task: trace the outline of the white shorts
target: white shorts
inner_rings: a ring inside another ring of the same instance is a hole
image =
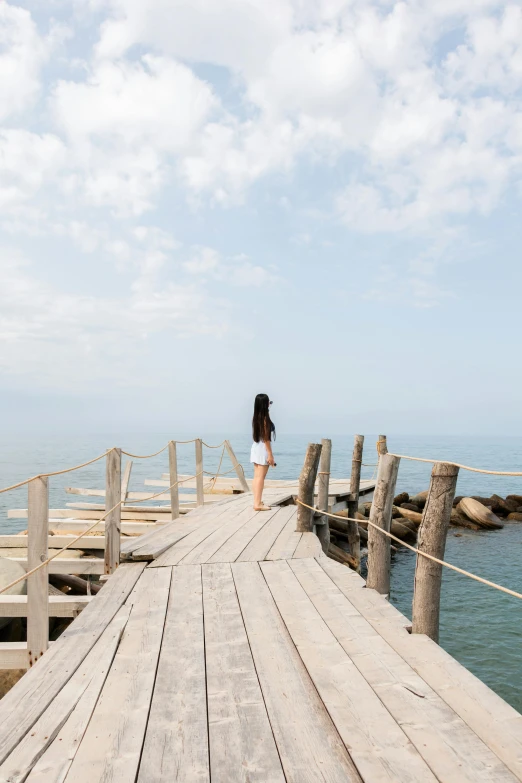
[[[268,465],[268,453],[264,442],[254,442],[251,448],[250,462],[260,465]]]

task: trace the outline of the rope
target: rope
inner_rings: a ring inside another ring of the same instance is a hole
[[[109,448],[106,452],[84,463],[65,469],[47,473],[38,474],[25,480],[13,485],[0,489],[0,494],[25,485],[36,479],[50,477],[67,473],[87,466],[107,456],[112,451],[113,450]]]
[[[146,459],[154,457],[158,455],[164,451],[168,448],[169,442],[166,445],[156,452],[152,454],[146,455],[138,455],[130,453],[122,449],[121,453],[129,457],[137,459]]]
[[[522,476],[522,472],[506,471],[498,471],[476,468],[454,462],[444,460],[428,459],[390,453],[390,455],[401,459],[405,459],[413,461],[418,461],[433,464],[447,464],[473,472],[485,474],[495,475],[514,476],[518,477]]]
[[[217,445],[210,445],[208,444],[204,441],[202,441],[202,445],[210,449],[215,449],[220,448],[220,447],[225,445],[226,443],[226,439],[219,444]]]
[[[219,463],[217,473],[211,480],[207,486],[207,491],[211,486],[210,490],[210,493],[212,493],[215,487],[218,475],[219,475],[224,455],[225,449],[225,445],[223,445],[222,453],[221,454]],[[204,493],[205,491],[205,486],[204,488]]]
[[[369,520],[368,525],[374,528],[413,552],[441,565],[481,583],[499,590],[514,597],[522,599],[522,594],[478,576],[445,561],[439,559],[408,544]],[[311,506],[296,498],[296,502],[303,506],[324,516],[342,521],[353,521],[357,523],[361,521],[354,518],[338,516]]]
[[[381,456],[380,448],[380,444],[384,444],[387,445],[387,441],[381,439],[376,442],[376,446],[378,455]]]

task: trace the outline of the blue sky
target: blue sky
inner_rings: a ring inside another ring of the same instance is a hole
[[[494,0],[220,0],[75,0],[0,4],[0,401],[6,430],[132,427],[141,429],[238,431],[248,426],[252,396],[264,389],[277,401],[279,431],[381,431],[410,433],[521,434],[520,364],[522,101],[522,7]]]

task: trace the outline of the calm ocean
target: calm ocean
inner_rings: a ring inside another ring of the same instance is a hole
[[[522,713],[522,601],[444,569],[440,642],[443,647]],[[192,436],[180,433],[126,434],[104,433],[85,436],[40,437],[36,439],[25,436],[2,438],[0,442],[0,487],[14,483],[30,475],[59,469],[85,461],[113,445],[141,455],[154,452],[170,438],[184,439]],[[513,523],[496,532],[450,531],[446,551],[446,560],[476,574],[522,592],[522,523]],[[522,438],[389,437],[389,450],[398,453],[449,460],[492,470],[522,470]],[[274,478],[289,479],[298,476],[307,442],[320,440],[321,435],[279,435],[274,450],[278,467],[269,474]],[[63,491],[68,486],[99,488],[104,486],[104,461],[78,471],[50,479],[50,507],[61,507],[75,499]],[[522,478],[498,477],[460,471],[457,494],[522,494]],[[415,555],[403,549],[394,556],[391,601],[410,618]],[[428,487],[431,466],[403,460],[399,472],[398,491],[418,492]],[[27,487],[0,495],[0,529],[3,533],[20,531],[26,526],[24,520],[7,519],[7,509],[27,506]],[[130,490],[144,491],[144,478],[159,478],[167,469],[167,454],[148,460],[134,460]],[[322,433],[333,440],[332,475],[341,478],[349,474],[353,437]],[[227,436],[250,476],[248,461],[251,441],[249,435]],[[178,446],[179,472],[194,472],[194,446]],[[375,435],[367,436],[364,460],[369,463],[376,462]],[[221,450],[205,450],[205,469],[216,470]],[[225,435],[202,433],[208,443],[219,443]],[[372,478],[374,467],[363,467],[363,478]],[[222,469],[228,470],[231,464],[225,460]]]

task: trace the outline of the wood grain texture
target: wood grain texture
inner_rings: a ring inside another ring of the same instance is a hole
[[[48,648],[49,626],[48,599],[48,583],[49,565],[42,567],[27,579],[27,647],[29,666],[33,666]],[[48,517],[49,501],[48,478],[37,477],[28,484],[28,534],[27,571],[39,566],[48,558]]]
[[[277,512],[269,521],[254,537],[238,557],[236,561],[259,561],[265,558],[279,535],[285,526],[289,519],[294,517],[296,508],[293,506],[287,506],[279,509]],[[258,512],[259,516],[270,512]]]
[[[389,532],[390,528],[394,494],[400,461],[398,457],[387,454],[383,454],[379,459],[376,487],[370,513],[370,523]],[[368,527],[368,586],[387,596],[390,590],[390,560],[391,556],[390,539],[371,526]]]
[[[186,555],[181,562],[182,564],[199,563],[206,563],[210,561],[213,556],[236,532],[242,528],[255,516],[256,512],[249,506],[234,516],[230,515],[230,521],[220,527],[212,533]]]
[[[208,735],[205,668],[204,631],[202,596],[201,567],[196,565],[172,568],[172,579],[164,632],[156,680],[137,783],[170,783],[174,781],[184,781],[192,783],[206,783],[210,782],[208,747]]]
[[[295,551],[303,535],[295,530],[296,525],[297,507],[294,507],[294,514],[290,516],[285,526],[279,534],[271,548],[264,559],[271,560],[287,559],[293,557]]]
[[[203,472],[204,468],[203,457],[203,447],[201,439],[196,439],[195,444],[196,470],[196,486],[197,506],[202,506],[204,502],[204,477]]]
[[[69,783],[88,783],[105,780],[115,783],[127,783],[135,778],[139,764],[155,679],[163,632],[171,578],[170,569],[145,569],[132,596],[132,609],[124,634],[87,729],[65,779]]]
[[[105,520],[105,574],[111,574],[118,567],[120,560],[120,539],[122,514],[121,505],[117,505],[121,499],[121,449],[113,448],[106,456],[106,487],[105,510],[108,514]]]
[[[170,441],[168,446],[169,464],[169,487],[171,507],[171,518],[174,520],[179,517],[179,508],[180,496],[178,480],[177,451],[176,443],[174,441]]]
[[[435,783],[436,778],[361,674],[326,624],[299,582],[288,563],[283,562],[271,563],[261,563],[261,569],[292,639],[322,700],[363,779],[376,783],[393,780],[402,783]]]
[[[245,492],[249,492],[249,486],[246,480],[243,469],[237,459],[234,451],[229,441],[227,439],[225,442],[226,449],[233,465],[235,469],[241,489]],[[227,477],[220,477],[225,479]]]
[[[298,495],[299,499],[309,506],[314,506],[314,491],[322,446],[319,444],[310,443],[308,445],[304,464],[299,479],[299,486]],[[313,514],[314,512],[304,506],[298,506],[297,525],[297,530],[301,532],[308,532],[312,530],[313,524]]]
[[[285,783],[285,780],[253,661],[238,601],[230,564],[203,565],[203,585],[208,708],[211,771],[213,783],[241,782],[246,783]]]
[[[0,701],[0,764],[6,757],[22,739],[72,676],[127,598],[134,587],[144,568],[144,564],[121,565],[116,572],[96,597],[74,622],[49,649],[46,653]]]
[[[321,440],[321,456],[319,470],[317,480],[317,505],[320,509],[328,511],[329,505],[329,484],[331,464],[332,441],[326,438]],[[319,521],[316,517],[316,532],[321,544],[323,551],[327,554],[330,542],[330,530],[329,521],[327,516],[323,516]]]
[[[331,783],[344,783],[361,780],[299,656],[277,609],[257,563],[234,563],[231,567],[250,645],[256,669],[287,783],[297,783],[327,781]]]
[[[513,783],[514,779],[497,757],[432,689],[423,681],[394,649],[388,644],[354,607],[314,560],[290,562],[290,567],[323,620],[375,694],[439,780],[467,783],[503,781]],[[372,737],[373,716],[378,714],[371,707],[371,701],[366,699],[362,710],[369,710],[365,720],[359,720],[359,725]],[[387,759],[387,747],[393,736],[387,733],[385,737],[378,736],[374,744],[378,754]],[[355,693],[354,680],[350,677],[350,690]],[[379,743],[385,745],[379,750]]]
[[[23,783],[27,774],[50,746],[70,718],[77,705],[89,690],[89,701],[95,704],[111,665],[130,613],[130,608],[122,607],[74,674],[34,725],[0,767],[0,781],[11,783]],[[63,750],[57,747],[56,751],[61,755]]]
[[[279,507],[274,507],[270,512],[256,512],[246,525],[243,526],[230,537],[216,552],[211,558],[209,562],[234,562],[259,532],[262,528],[266,526],[279,510]]]

